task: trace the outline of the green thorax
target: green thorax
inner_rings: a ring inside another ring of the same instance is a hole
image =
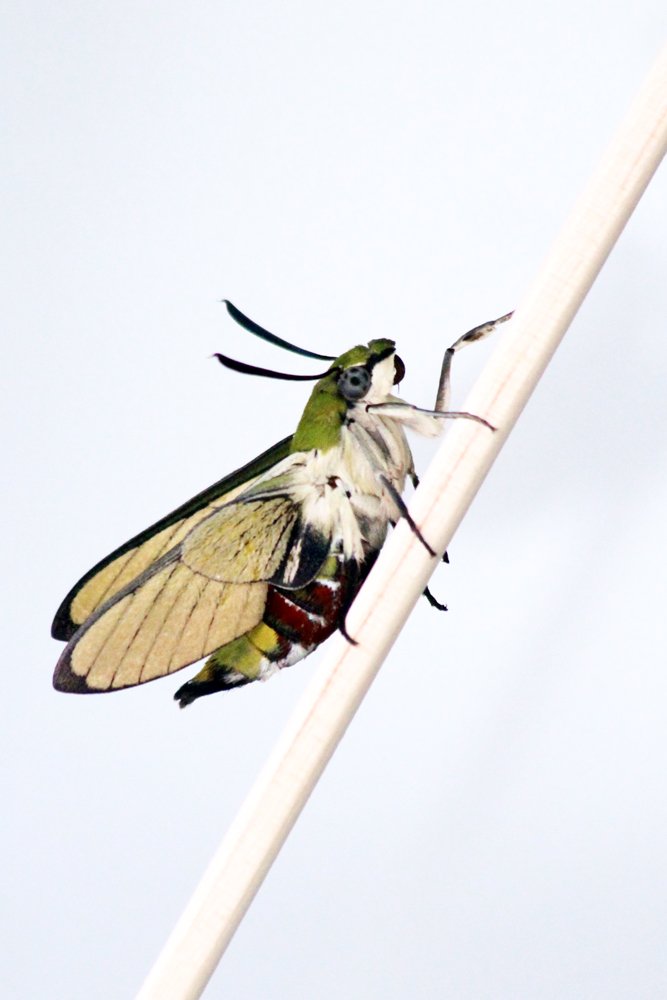
[[[387,339],[377,339],[369,342],[368,346],[358,345],[344,353],[333,362],[328,373],[316,383],[293,437],[290,449],[292,453],[317,449],[321,451],[327,451],[340,443],[341,432],[350,403],[341,394],[338,388],[338,378],[342,370],[357,366],[365,366],[371,370],[378,359],[387,356],[388,351],[394,347],[394,342]]]

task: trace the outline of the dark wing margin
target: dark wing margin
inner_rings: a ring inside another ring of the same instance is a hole
[[[175,527],[228,493],[241,487],[250,480],[264,473],[286,457],[290,451],[292,436],[288,436],[271,447],[250,462],[206,489],[120,546],[99,562],[74,585],[61,604],[54,618],[51,634],[56,639],[68,642],[82,623],[72,618],[72,605],[82,589],[102,571],[120,557],[137,549],[160,533],[171,527]]]
[[[213,580],[193,571],[182,562],[178,546],[153,563],[145,572],[115,594],[88,617],[65,648],[56,667],[53,682],[55,689],[69,693],[97,693],[122,689],[163,677],[195,662],[257,625],[261,619],[266,601],[267,585],[262,582],[240,585]]]

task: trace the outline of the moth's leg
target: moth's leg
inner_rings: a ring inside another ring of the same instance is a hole
[[[346,619],[345,616],[339,626],[339,630],[345,639],[350,645],[355,646],[359,644],[357,640],[352,637],[348,632],[346,626]]]
[[[427,586],[423,592],[423,593],[430,605],[435,608],[442,611],[447,611],[448,609],[446,605],[438,601]]]
[[[348,565],[348,571],[350,575],[349,587],[341,614],[338,629],[349,644],[356,647],[358,642],[347,630],[346,621],[348,612],[358,593],[369,574],[379,554],[379,550],[367,552],[364,562],[360,565],[353,561]]]
[[[382,415],[392,419],[396,419],[409,425],[410,414],[422,414],[432,417],[447,419],[453,419],[464,418],[482,424],[492,431],[496,429],[491,423],[484,418],[466,411],[453,411],[431,410],[420,407],[401,401],[389,401],[391,402],[369,403],[364,405],[367,412],[376,411],[382,411]]]
[[[426,540],[411,515],[401,495],[388,478],[380,474],[380,479],[398,509],[400,516],[405,519],[413,532],[428,551],[430,555],[435,556],[435,552]],[[431,606],[443,611],[447,611],[447,606],[438,601],[433,595],[427,586],[423,593]],[[442,557],[442,561],[450,562],[446,551]]]
[[[394,503],[401,517],[405,519],[413,532],[427,550],[431,556],[435,557],[436,553],[424,537],[416,523],[412,517],[400,493],[389,479],[384,474],[380,474],[379,479]]]
[[[418,488],[420,480],[414,469],[409,472],[410,478],[414,489]],[[449,564],[450,560],[446,550],[442,557],[442,562]],[[444,605],[440,605],[435,601],[435,605],[444,609],[446,609]],[[430,599],[429,595],[425,591],[425,595]]]
[[[514,314],[510,312],[497,319],[482,324],[472,329],[461,336],[446,351],[444,355],[434,411],[445,412],[449,407],[451,366],[454,355],[461,347],[484,339],[495,331],[500,324],[507,322]]]

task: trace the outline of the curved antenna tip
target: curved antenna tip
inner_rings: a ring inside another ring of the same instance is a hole
[[[281,338],[262,327],[243,313],[227,298],[221,300],[232,319],[249,332],[268,342],[299,355],[316,359],[330,361],[335,360],[335,356],[325,355],[299,347]]]
[[[221,353],[216,352],[211,357],[215,358],[226,368],[245,374],[255,375],[275,379],[289,381],[315,381],[322,378],[329,373],[329,371],[312,375],[303,375],[281,372],[256,366],[243,362],[238,361]]]

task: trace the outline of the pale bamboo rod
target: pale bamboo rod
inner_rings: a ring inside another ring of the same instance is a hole
[[[228,943],[436,564],[405,524],[400,524],[384,547],[377,564],[348,615],[347,626],[360,643],[354,647],[339,637],[332,639],[328,653],[140,991],[138,1000],[192,1000],[200,996]],[[487,417],[499,430],[495,433],[465,420],[455,422],[415,496],[411,511],[432,545],[443,552],[590,286],[667,149],[667,53],[665,49],[582,197],[578,202],[464,408]]]

